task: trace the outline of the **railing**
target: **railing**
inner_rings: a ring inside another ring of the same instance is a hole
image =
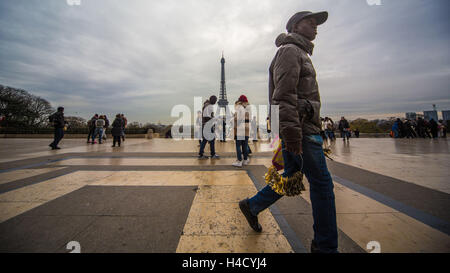
[[[0,128],[0,134],[32,134],[30,135],[37,134],[53,134],[54,132],[54,128]],[[88,128],[77,128],[69,127],[65,133],[68,134],[88,134],[89,132]],[[148,129],[146,128],[126,128],[125,130],[125,134],[146,134]],[[111,132],[111,128],[108,128],[106,132],[108,134],[112,133]]]

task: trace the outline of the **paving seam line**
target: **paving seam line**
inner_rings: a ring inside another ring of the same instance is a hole
[[[126,156],[128,155],[120,156],[113,156],[105,155],[97,156],[75,155],[71,155],[66,157],[44,161],[32,164],[25,165],[8,169],[0,170],[0,173],[5,173],[20,170],[33,168],[40,167],[45,165],[67,160],[72,159],[78,159],[82,158],[87,159],[99,159],[106,158],[104,159],[117,158],[127,158],[140,159],[140,158],[165,159],[165,158],[176,159],[197,158],[197,156],[188,155],[184,156],[163,156],[157,155],[135,156]],[[257,156],[253,156],[253,158],[271,158],[271,156],[259,155]],[[220,158],[233,158],[236,156],[230,155],[222,156]],[[10,162],[4,162],[7,163],[12,163]]]
[[[404,204],[387,196],[355,183],[340,177],[332,175],[332,179],[336,182],[366,196],[387,206],[405,214],[419,221],[448,235],[450,235],[450,223],[430,214]]]

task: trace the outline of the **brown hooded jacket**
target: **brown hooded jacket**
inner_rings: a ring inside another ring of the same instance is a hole
[[[269,95],[270,105],[279,105],[279,121],[280,137],[286,142],[294,142],[301,143],[303,135],[307,135],[320,134],[320,107],[321,105],[318,84],[316,80],[316,73],[311,60],[308,55],[312,55],[314,44],[303,36],[295,33],[281,34],[277,37],[276,42],[277,47],[280,47],[271,64],[269,71]]]

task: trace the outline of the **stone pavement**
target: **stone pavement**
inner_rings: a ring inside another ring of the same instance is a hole
[[[216,149],[222,159],[197,161],[198,141],[161,139],[127,139],[120,148],[111,148],[111,141],[101,145],[86,144],[80,139],[62,139],[61,150],[51,151],[48,146],[49,139],[3,139],[0,146],[0,252],[70,252],[66,246],[71,241],[79,242],[82,252],[174,252],[277,253],[308,252],[313,235],[311,208],[308,190],[298,197],[285,197],[259,216],[263,229],[262,235],[253,232],[240,212],[237,203],[241,199],[251,196],[264,186],[264,174],[270,165],[272,153],[269,142],[250,143],[253,153],[250,165],[240,169],[230,166],[235,160],[235,149],[233,140],[226,143],[216,142]],[[351,139],[349,144],[338,139],[332,145],[334,161],[327,160],[334,181],[339,232],[339,251],[345,253],[370,252],[369,242],[375,241],[381,252],[450,252],[450,187],[448,178],[450,173],[449,141],[444,139],[434,140],[382,139]]]

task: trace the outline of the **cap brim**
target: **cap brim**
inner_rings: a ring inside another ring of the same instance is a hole
[[[313,17],[316,19],[317,23],[317,25],[320,25],[326,22],[328,18],[328,12],[324,11],[323,12],[311,13],[304,17],[304,18]]]

